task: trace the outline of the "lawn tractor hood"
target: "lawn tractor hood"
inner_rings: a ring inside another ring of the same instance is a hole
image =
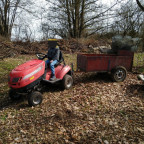
[[[16,68],[12,70],[9,76],[9,81],[8,83],[10,87],[16,89],[24,87],[31,84],[32,83],[36,81],[44,74],[45,66],[45,62],[41,60],[35,59],[28,61],[25,63],[16,67]]]

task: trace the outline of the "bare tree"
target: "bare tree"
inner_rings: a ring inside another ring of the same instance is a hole
[[[32,4],[31,1],[32,0],[0,0],[0,35],[1,35],[10,39],[11,37],[12,29],[15,24],[14,23],[17,17],[20,17],[22,11],[26,11],[30,13],[31,13],[31,10],[28,9],[27,6]]]
[[[138,5],[141,9],[143,12],[144,10],[144,5],[143,7],[139,0],[136,0],[136,1]]]
[[[50,0],[46,0],[50,6],[47,17],[49,18],[49,29],[53,30],[55,33],[56,34],[64,38],[64,37],[68,37],[77,38],[86,37],[96,33],[100,30],[106,28],[103,26],[104,22],[103,24],[104,19],[108,19],[110,17],[106,17],[107,12],[109,11],[119,3],[119,1],[117,0],[110,7],[104,8],[100,0],[56,0],[54,1]],[[46,22],[47,21],[43,22],[46,23]]]
[[[10,0],[0,0],[0,34],[3,36],[10,38],[12,29],[16,15],[16,14],[20,0],[14,0],[16,1],[12,0],[14,1]]]
[[[121,34],[126,35],[136,36],[139,35],[140,30],[143,24],[143,13],[133,1],[129,1],[128,3],[125,3],[121,5],[120,10],[117,10],[116,15],[115,21],[113,25],[113,30],[116,31]]]
[[[64,35],[67,36],[77,38],[84,36],[86,31],[89,27],[95,23],[95,19],[97,18],[98,14],[98,10],[100,7],[100,6],[97,2],[99,1],[97,0],[88,0],[90,1],[84,0],[57,0],[53,1],[51,0],[47,0],[50,6],[50,11],[48,15],[49,19],[53,25],[53,26],[50,27],[57,33],[59,34],[61,33],[63,37]],[[63,32],[68,32],[68,34],[64,34]]]

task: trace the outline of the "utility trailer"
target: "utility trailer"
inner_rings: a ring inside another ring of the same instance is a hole
[[[133,62],[134,52],[129,51],[125,50],[120,50],[116,53],[118,54],[78,54],[77,57],[77,69],[78,71],[89,72],[110,72],[112,77],[113,81],[120,82],[124,81],[127,75],[127,71],[132,71]]]

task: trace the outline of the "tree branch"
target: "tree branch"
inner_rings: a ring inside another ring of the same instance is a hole
[[[138,5],[141,9],[143,12],[144,10],[144,5],[143,7],[139,0],[136,0],[136,1]]]

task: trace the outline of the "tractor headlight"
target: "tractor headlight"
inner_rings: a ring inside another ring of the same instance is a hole
[[[35,74],[39,72],[43,67],[41,66],[35,70],[27,75],[23,77],[23,81],[24,80],[31,77]]]

